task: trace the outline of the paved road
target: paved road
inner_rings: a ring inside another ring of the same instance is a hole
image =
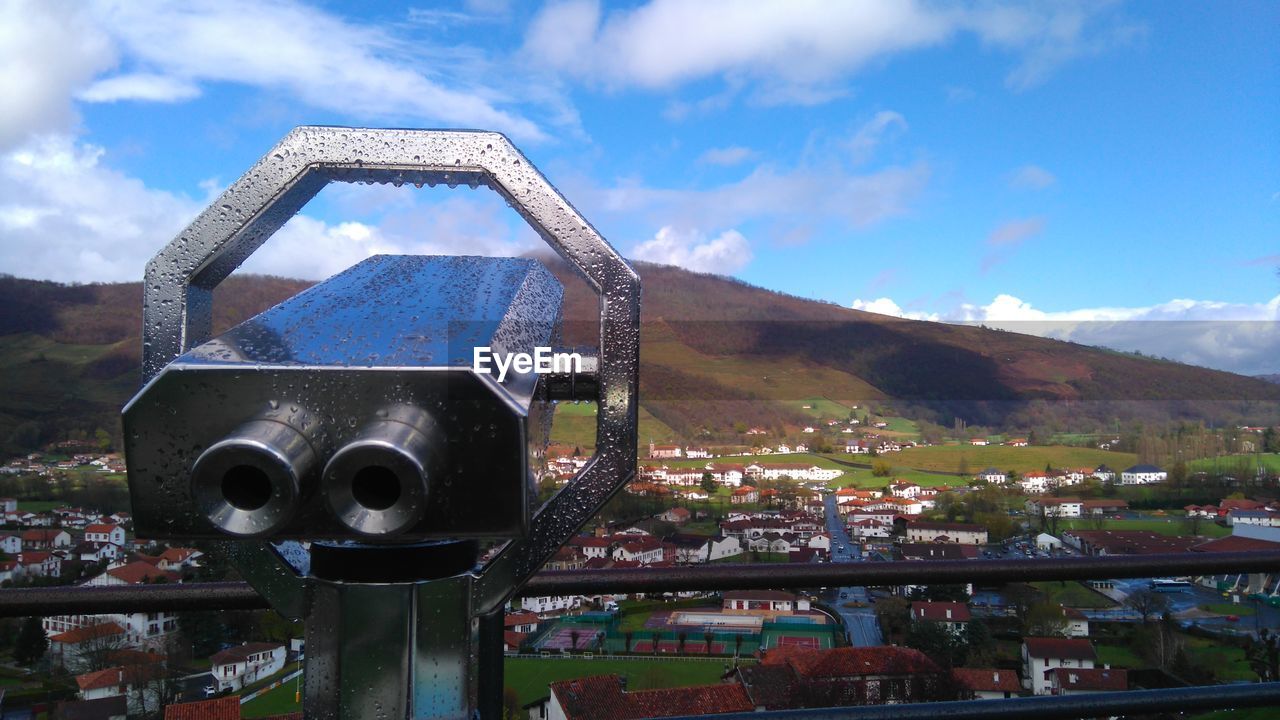
[[[829,603],[839,614],[844,622],[849,642],[856,646],[879,646],[884,644],[875,614],[874,605],[870,605],[870,597],[864,587],[844,587],[830,590],[827,599]],[[859,562],[863,560],[860,546],[852,543],[837,511],[834,494],[827,494],[825,500],[827,530],[832,540],[831,562]],[[859,602],[867,606],[860,608],[848,608],[844,603]]]

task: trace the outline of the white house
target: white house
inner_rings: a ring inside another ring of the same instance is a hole
[[[978,480],[986,482],[990,484],[1003,484],[1007,481],[1008,477],[1006,473],[993,467],[990,467],[980,472],[976,477]]]
[[[16,535],[5,535],[0,538],[0,551],[7,555],[12,556],[18,554],[22,549],[22,541],[20,537]]]
[[[904,481],[892,484],[888,488],[892,496],[903,498],[915,498],[919,496],[922,490],[921,486],[915,483]]]
[[[651,536],[641,536],[623,543],[614,549],[611,556],[615,560],[638,562],[643,565],[657,563],[663,561],[663,545],[658,539]]]
[[[914,543],[943,542],[971,545],[979,545],[988,543],[988,532],[986,528],[979,525],[959,523],[916,521],[910,521],[907,526],[907,541]]]
[[[1072,518],[1078,518],[1082,516],[1083,508],[1083,503],[1080,498],[1048,498],[1028,499],[1025,504],[1026,512],[1030,515],[1038,515],[1042,509],[1046,517]]]
[[[1050,684],[1045,672],[1057,668],[1093,668],[1097,656],[1091,641],[1075,638],[1039,637],[1041,638],[1025,638],[1022,648],[1024,675],[1030,682],[1030,689],[1037,695],[1050,694]]]
[[[284,644],[255,642],[244,644],[218,652],[211,657],[211,672],[219,691],[230,689],[234,691],[280,671],[284,667],[286,656],[286,648]]]
[[[1167,480],[1167,473],[1156,466],[1143,464],[1133,466],[1121,472],[1121,485],[1138,485],[1159,483]]]
[[[92,524],[85,527],[84,536],[84,541],[94,543],[111,543],[122,547],[125,545],[126,537],[124,528],[118,525],[110,524]]]
[[[956,668],[951,671],[957,683],[971,693],[974,699],[1005,699],[1014,697],[1021,691],[1021,685],[1020,680],[1016,672],[1007,669],[971,668]]]
[[[581,605],[581,597],[576,595],[570,596],[549,596],[523,597],[520,602],[523,610],[536,613],[540,616],[575,609]]]

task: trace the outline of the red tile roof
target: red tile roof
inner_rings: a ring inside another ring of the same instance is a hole
[[[1228,552],[1262,550],[1275,550],[1280,549],[1280,543],[1259,539],[1233,535],[1208,541],[1194,546],[1190,550],[1197,552]]]
[[[144,561],[134,561],[122,566],[107,570],[107,574],[128,584],[139,584],[158,581],[175,582],[180,581],[180,576],[175,573],[159,570],[154,566]]]
[[[965,603],[939,601],[935,602],[923,601],[912,602],[911,609],[911,618],[917,620],[948,622],[968,622],[971,618],[971,612]]]
[[[215,699],[196,702],[167,705],[165,709],[164,720],[241,720],[240,697],[233,695]]]
[[[112,524],[92,524],[87,526],[83,529],[85,533],[94,533],[109,534],[119,526]]]
[[[757,600],[796,601],[798,597],[796,594],[782,591],[764,590],[748,590],[744,591],[731,591],[723,593],[723,600]]]
[[[1091,642],[1084,639],[1056,638],[1041,637],[1043,638],[1025,638],[1024,643],[1030,656],[1038,658],[1050,658],[1086,660],[1096,660],[1096,654]]]
[[[1020,681],[1016,671],[1008,669],[995,669],[957,668],[952,671],[958,684],[972,691],[999,692],[1017,693],[1021,691]]]
[[[623,687],[621,678],[615,675],[604,675],[550,683],[550,692],[558,701],[568,720],[638,720],[642,718],[663,717],[708,713],[751,712],[754,707],[744,688],[737,683],[628,692]]]
[[[1078,668],[1063,668],[1059,667],[1046,671],[1045,675],[1047,679],[1056,677],[1057,682],[1059,687],[1065,690],[1088,691],[1120,691],[1128,689],[1127,674],[1126,670],[1094,668],[1090,669]]]
[[[764,664],[790,664],[801,678],[812,679],[830,679],[876,675],[896,675],[939,671],[939,667],[920,651],[908,648],[893,646],[844,647],[827,650],[818,650],[784,647],[768,650],[762,660]]]
[[[972,524],[941,522],[913,521],[908,523],[908,530],[913,529],[951,531],[976,532],[985,532],[986,528],[980,525]]]
[[[50,642],[74,644],[111,635],[123,635],[125,631],[119,624],[112,622],[107,622],[75,629],[54,635],[49,638]]]

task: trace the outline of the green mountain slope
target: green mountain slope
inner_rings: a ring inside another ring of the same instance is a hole
[[[644,283],[642,366],[643,441],[676,437],[733,443],[743,426],[793,430],[813,420],[812,404],[834,411],[859,403],[891,403],[897,413],[950,425],[954,418],[994,426],[1027,427],[1047,419],[1081,418],[1107,422],[1131,419],[1195,418],[1221,422],[1273,417],[1280,386],[1257,379],[1051,340],[980,328],[896,319],[775,293],[724,278],[697,274],[670,267],[639,264]],[[72,286],[0,277],[0,446],[12,453],[75,433],[118,432],[118,411],[138,385],[141,286],[137,283]],[[215,292],[215,326],[219,331],[301,290],[310,283],[271,277],[236,276]],[[577,344],[594,345],[596,300],[586,286],[558,263],[549,263],[566,284],[566,340]],[[575,440],[588,445],[591,417],[565,417]]]

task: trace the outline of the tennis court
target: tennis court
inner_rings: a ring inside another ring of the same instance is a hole
[[[600,630],[569,626],[560,624],[540,637],[535,643],[535,647],[540,650],[564,650],[568,649],[587,650],[594,649],[598,642],[597,638],[604,633]],[[576,634],[576,645],[574,640]]]

